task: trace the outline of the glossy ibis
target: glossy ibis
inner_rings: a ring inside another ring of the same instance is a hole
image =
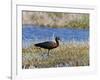
[[[55,37],[55,41],[57,42],[49,41],[48,41],[40,43],[35,44],[36,47],[45,48],[43,49],[48,49],[48,55],[49,57],[49,52],[50,50],[58,47],[59,46],[59,42],[60,38],[59,37]]]

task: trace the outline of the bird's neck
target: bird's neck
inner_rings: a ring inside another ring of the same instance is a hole
[[[57,44],[58,47],[59,45],[59,41],[57,40],[55,40]]]

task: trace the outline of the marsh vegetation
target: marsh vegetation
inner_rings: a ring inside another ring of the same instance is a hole
[[[22,59],[23,68],[27,68],[25,69],[32,68],[44,68],[59,67],[70,67],[74,66],[72,67],[77,66],[89,66],[89,47],[88,43],[69,43],[65,44],[59,44],[61,45],[57,48],[50,51],[50,56],[47,56],[47,50],[45,49],[38,48],[33,45],[28,48],[26,48],[22,49],[22,55],[23,57],[22,56],[23,61]]]
[[[23,25],[28,24],[41,26],[39,27],[44,27],[59,28],[65,28],[63,27],[68,28],[73,28],[88,29],[89,27],[89,14],[85,13],[69,13],[55,12],[42,12],[28,11],[23,11]]]

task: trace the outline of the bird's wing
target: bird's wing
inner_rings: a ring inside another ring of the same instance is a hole
[[[38,47],[49,48],[53,47],[55,43],[51,41],[46,41],[48,42],[44,42],[36,44],[34,45]]]

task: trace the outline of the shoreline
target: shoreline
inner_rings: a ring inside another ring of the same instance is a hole
[[[22,28],[37,28],[35,27],[40,28],[50,28],[61,29],[59,28],[64,29],[74,29],[85,30],[89,30],[89,28],[77,28],[73,27],[73,28],[69,26],[70,27],[66,26],[68,27],[53,27],[43,26],[42,24],[42,26],[31,24],[22,24]]]

